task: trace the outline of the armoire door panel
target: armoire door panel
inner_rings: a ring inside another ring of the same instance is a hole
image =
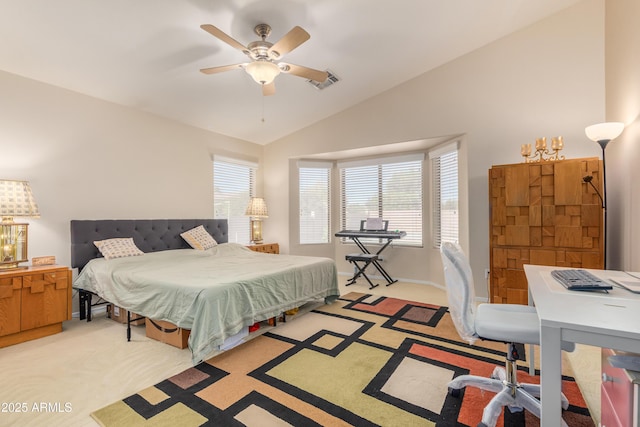
[[[508,225],[505,227],[506,237],[506,245],[511,246],[529,246],[530,240],[529,227],[525,225]]]
[[[506,206],[529,206],[529,167],[525,164],[521,164],[505,170],[505,192]]]
[[[581,225],[600,229],[602,218],[602,214],[603,210],[601,206],[597,205],[587,204],[583,204],[581,207],[580,220],[581,218]]]
[[[554,189],[555,203],[558,205],[578,205],[582,203],[582,194],[583,174],[581,162],[572,161],[574,162],[558,162],[555,164],[554,183]]]

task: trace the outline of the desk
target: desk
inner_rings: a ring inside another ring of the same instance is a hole
[[[566,341],[632,352],[640,354],[640,295],[616,287],[608,293],[569,291],[551,277],[551,271],[560,267],[524,265],[524,269],[528,280],[529,291],[539,315],[541,327],[540,343],[541,363],[541,425],[548,427],[561,425],[561,408],[560,403],[561,381],[561,341]],[[624,272],[605,270],[588,270],[602,279],[629,278]]]
[[[402,238],[407,235],[405,231],[368,230],[343,230],[335,234],[336,237],[346,237],[352,240],[364,254],[372,254],[361,241],[360,238],[373,238],[386,239],[386,243],[374,254],[380,255],[390,244],[393,240]],[[378,259],[371,262],[387,282],[387,286],[388,286],[398,281],[391,278],[391,277],[380,264]]]

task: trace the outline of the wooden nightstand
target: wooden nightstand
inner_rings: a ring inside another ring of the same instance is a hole
[[[37,267],[30,267],[26,269],[0,271],[0,348],[30,340],[54,334],[62,331],[62,322],[71,319],[72,301],[71,293],[72,289],[72,272],[68,267],[52,265]]]
[[[266,243],[264,244],[248,245],[247,247],[252,250],[258,252],[274,254],[279,254],[279,244],[277,243]]]

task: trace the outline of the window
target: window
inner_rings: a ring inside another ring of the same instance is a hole
[[[325,162],[298,161],[299,183],[299,238],[300,244],[316,244],[329,243],[330,239],[330,179],[332,163]]]
[[[341,185],[341,229],[359,229],[361,220],[368,218],[381,218],[389,221],[388,230],[402,230],[407,233],[406,237],[395,242],[394,245],[419,246],[423,244],[422,221],[422,174],[423,154],[416,154],[393,157],[343,162],[339,162]]]
[[[439,248],[442,242],[452,242],[457,243],[459,239],[458,180],[458,142],[446,146],[428,153],[432,163],[433,183],[433,243],[434,247]]]
[[[251,197],[255,196],[255,179],[257,164],[216,156],[213,163],[214,173],[214,218],[228,219],[228,241],[245,244],[250,242],[250,219],[245,215],[245,211]]]

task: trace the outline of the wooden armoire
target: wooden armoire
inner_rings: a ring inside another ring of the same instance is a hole
[[[602,200],[591,185],[584,180],[584,176],[593,176],[591,183],[602,194],[601,162],[597,157],[554,161],[547,161],[493,166],[489,171],[490,235],[490,301],[494,303],[528,304],[527,280],[523,268],[523,264],[529,264],[602,269],[604,265],[603,248],[604,240]]]

